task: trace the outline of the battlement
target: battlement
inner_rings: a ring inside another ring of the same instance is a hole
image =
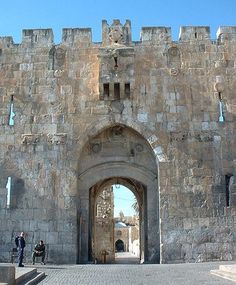
[[[102,22],[102,46],[108,46],[113,44],[132,45],[131,27],[131,23],[128,19],[123,26],[116,18],[110,26],[105,19]],[[52,29],[24,29],[22,32],[22,45],[35,47],[39,46],[44,47],[54,45],[54,35]],[[149,43],[158,44],[170,42],[172,41],[171,27],[157,27],[142,27],[140,35],[140,43]],[[65,45],[85,44],[87,45],[92,43],[92,32],[91,28],[64,28],[62,31],[61,43]],[[198,42],[211,40],[210,31],[210,27],[206,26],[181,26],[179,34],[179,42]],[[217,42],[220,43],[236,40],[236,26],[223,26],[218,28],[216,35]],[[8,36],[6,37],[0,37],[0,45],[3,47],[8,47],[14,44],[13,38]]]
[[[153,43],[162,42],[171,42],[171,28],[169,27],[143,27],[141,30],[141,42],[155,42]]]
[[[65,28],[67,29],[63,29],[62,36],[62,43],[66,45],[69,45],[79,43],[92,43],[92,32],[90,28]]]
[[[179,40],[182,41],[187,41],[196,40],[200,41],[205,40],[209,40],[210,38],[210,27],[206,26],[182,26],[181,28],[180,26]]]
[[[22,43],[23,45],[27,45],[29,44],[37,46],[37,45],[44,46],[49,46],[53,44],[54,38],[54,37],[52,29],[24,29],[22,33]]]

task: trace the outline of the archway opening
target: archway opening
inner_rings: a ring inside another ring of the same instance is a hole
[[[113,125],[91,137],[84,147],[79,160],[78,169],[78,208],[77,263],[95,262],[97,258],[101,262],[112,263],[115,259],[115,242],[114,237],[111,233],[114,229],[114,216],[110,214],[113,208],[106,204],[102,192],[113,185],[123,185],[133,192],[138,201],[139,209],[139,247],[140,251],[139,258],[141,262],[159,263],[160,254],[159,205],[158,175],[156,157],[149,143],[136,131],[129,127],[122,125]],[[102,193],[100,198],[102,207],[97,207],[97,198]],[[105,239],[99,239],[103,235],[107,235]]]
[[[146,193],[145,188],[142,184],[134,180],[122,177],[114,177],[98,183],[90,189],[90,210],[89,245],[90,243],[89,251],[90,261],[93,261],[97,263],[125,263],[140,263],[141,260],[144,260],[145,252],[145,241],[144,236],[141,236],[141,232],[144,233],[146,224],[144,206],[145,197]],[[132,206],[136,204],[136,211]],[[123,255],[119,255],[122,251]]]
[[[124,252],[125,251],[124,242],[122,240],[118,239],[115,243],[115,251],[118,252]]]

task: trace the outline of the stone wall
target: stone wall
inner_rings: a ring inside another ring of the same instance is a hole
[[[94,256],[94,261],[101,263],[110,263],[114,262],[115,258],[114,249],[114,223],[113,219],[114,213],[114,196],[113,191],[111,186],[107,188],[103,188],[99,195],[97,197],[95,206],[96,208],[94,218],[94,233],[93,238],[94,250],[93,248]]]
[[[160,202],[154,202],[161,221],[160,231],[155,231],[157,244],[161,238],[161,263],[224,260],[235,260],[235,202],[236,149],[235,144],[235,117],[236,27],[219,27],[216,40],[211,40],[209,27],[181,27],[179,42],[172,41],[170,27],[142,27],[140,42],[132,42],[130,21],[123,25],[116,19],[110,27],[104,20],[102,43],[92,43],[90,29],[64,29],[61,44],[53,44],[53,30],[24,30],[21,44],[15,44],[11,37],[0,37],[0,237],[0,261],[8,260],[8,250],[13,246],[14,236],[22,230],[26,232],[27,250],[29,255],[36,241],[43,238],[49,249],[49,260],[58,263],[76,263],[79,259],[80,233],[87,229],[85,213],[89,210],[81,207],[83,198],[80,194],[80,183],[78,169],[81,169],[80,158],[83,147],[100,132],[113,126],[122,126],[131,129],[144,139],[155,157],[158,170],[158,181],[155,186],[160,195]],[[129,157],[126,165],[133,165],[140,146]],[[6,187],[9,176],[11,179],[11,192],[9,197]],[[148,253],[150,263],[156,250]],[[147,200],[148,205],[153,201],[150,196]],[[159,219],[158,215],[153,214],[153,219]],[[128,171],[127,177],[132,177]],[[152,245],[155,239],[151,237]]]

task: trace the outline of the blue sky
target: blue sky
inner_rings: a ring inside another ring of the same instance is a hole
[[[212,39],[216,39],[216,31],[219,26],[236,26],[236,0],[164,0],[121,0],[117,1],[97,0],[42,0],[38,1],[34,0],[10,0],[1,2],[0,36],[13,36],[14,41],[17,43],[21,42],[21,34],[23,29],[40,28],[52,28],[54,32],[55,43],[60,43],[62,28],[75,28],[79,27],[83,28],[92,27],[93,41],[101,41],[101,23],[102,19],[106,19],[109,24],[115,19],[120,19],[123,24],[127,18],[131,20],[133,41],[139,40],[140,31],[142,26],[162,26],[171,27],[173,40],[177,40],[180,26],[211,26]]]
[[[115,185],[113,186],[114,200],[114,206],[115,204],[114,211],[114,215],[115,217],[119,217],[119,214],[121,210],[123,212],[125,216],[131,216],[135,214],[134,209],[133,211],[132,204],[133,204],[135,200],[135,196],[134,195],[127,187],[120,185]]]

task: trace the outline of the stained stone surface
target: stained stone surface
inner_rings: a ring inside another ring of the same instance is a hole
[[[235,260],[236,210],[236,169],[235,124],[236,104],[235,94],[236,86],[236,27],[220,27],[216,39],[210,39],[210,27],[181,27],[179,41],[172,41],[170,27],[142,27],[140,41],[132,42],[130,20],[123,25],[116,19],[110,26],[106,21],[102,22],[102,43],[92,43],[92,30],[79,28],[63,29],[61,44],[54,44],[52,29],[23,30],[22,43],[16,44],[11,37],[0,37],[0,262],[9,261],[9,251],[14,245],[14,236],[22,230],[26,232],[26,256],[30,257],[33,246],[41,238],[47,244],[48,260],[55,263],[87,263],[92,255],[89,235],[92,225],[89,217],[93,201],[89,194],[94,186],[107,180],[121,179],[122,184],[130,186],[138,197],[141,208],[141,259],[146,262],[178,263],[223,260]],[[11,188],[7,189],[7,177],[11,177]]]

